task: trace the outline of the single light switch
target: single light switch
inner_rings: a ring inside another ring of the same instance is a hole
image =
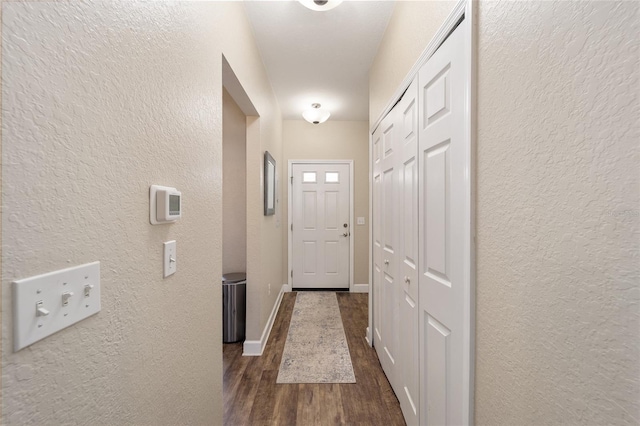
[[[72,292],[64,292],[62,295],[62,305],[64,306],[68,306],[69,304],[69,299],[75,294]]]
[[[94,262],[78,266],[19,280],[13,282],[14,345],[15,352],[69,326],[101,311],[100,280],[100,262]],[[88,285],[92,289],[88,297],[84,291]],[[83,293],[86,297],[77,297]]]
[[[163,243],[164,248],[163,277],[165,278],[173,274],[177,271],[176,241],[174,240]]]
[[[49,315],[50,312],[46,309],[44,307],[44,302],[42,301],[38,301],[36,304],[36,316],[45,316]]]
[[[365,218],[363,217],[357,217],[357,225],[365,225]]]
[[[84,297],[90,297],[91,295],[91,291],[94,287],[94,285],[92,284],[88,284],[84,286]]]

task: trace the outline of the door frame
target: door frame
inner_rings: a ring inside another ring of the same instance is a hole
[[[459,0],[453,9],[426,47],[369,130],[369,159],[370,171],[373,171],[373,134],[384,118],[389,113],[418,74],[419,70],[429,59],[464,18],[466,22],[465,29],[466,44],[464,77],[467,84],[465,95],[465,118],[464,129],[467,154],[466,163],[467,177],[466,181],[465,220],[464,284],[465,288],[465,334],[468,333],[468,347],[465,347],[463,366],[466,379],[464,390],[466,400],[464,416],[467,420],[467,424],[474,424],[475,363],[476,259],[476,225],[475,221],[476,181],[477,96],[477,13],[478,9],[477,0]],[[369,172],[369,265],[370,284],[369,295],[369,321],[365,338],[371,347],[373,344],[373,300],[374,296],[373,285],[373,190],[372,173]]]
[[[350,224],[349,231],[352,235],[349,239],[349,292],[354,292],[354,241],[355,236],[354,213],[354,173],[353,160],[288,160],[287,194],[288,208],[288,222],[287,226],[288,242],[288,256],[287,279],[288,289],[292,290],[292,265],[293,267],[292,242],[293,206],[292,204],[293,168],[293,164],[346,164],[349,168],[349,218]]]

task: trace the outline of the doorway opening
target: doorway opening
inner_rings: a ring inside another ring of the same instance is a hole
[[[222,119],[223,123],[222,158],[222,208],[222,225],[223,243],[222,248],[223,300],[223,341],[228,342],[243,342],[259,320],[254,313],[261,300],[253,296],[257,293],[253,287],[259,284],[260,259],[258,253],[250,249],[259,243],[259,236],[248,232],[262,216],[255,215],[250,202],[261,189],[252,178],[260,168],[261,155],[256,155],[256,147],[260,147],[259,114],[227,60],[223,54],[222,59]]]
[[[223,88],[223,189],[223,233],[223,243],[222,270],[223,274],[240,273],[246,273],[246,246],[247,232],[246,199],[246,116],[225,88]]]

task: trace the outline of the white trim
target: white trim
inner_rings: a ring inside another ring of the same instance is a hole
[[[373,243],[374,245],[373,236],[373,174],[374,170],[373,157],[373,132],[371,132],[369,136],[369,180],[369,198],[368,202],[369,206],[368,229],[369,234],[368,255],[369,262],[368,269],[368,281],[371,285],[371,286],[368,296],[368,325],[366,335],[366,339],[370,347],[373,347],[373,337],[371,333],[373,329],[373,276]]]
[[[347,164],[349,168],[350,183],[349,188],[349,210],[350,232],[354,233],[355,224],[354,217],[354,160],[288,160],[287,194],[288,200],[288,222],[287,227],[288,231],[288,260],[287,277],[289,289],[294,287],[292,285],[291,272],[293,264],[292,256],[292,232],[291,227],[293,218],[292,205],[292,188],[293,164]],[[349,279],[349,290],[354,292],[354,235],[348,239],[350,240]]]
[[[401,83],[377,119],[370,128],[371,135],[379,125],[382,120],[391,110],[412,82],[417,76],[419,70],[435,52],[453,30],[455,25],[465,13],[467,4],[475,0],[459,0],[455,7],[436,33]]]
[[[475,288],[476,282],[475,211],[476,189],[476,153],[477,83],[477,5],[475,1],[467,0],[465,4],[465,29],[467,39],[465,57],[468,61],[466,65],[465,76],[468,91],[465,95],[466,112],[465,123],[465,130],[468,151],[467,156],[467,171],[468,175],[466,193],[466,200],[468,204],[465,209],[465,257],[465,265],[464,272],[469,275],[465,278],[467,292],[465,299],[465,305],[464,313],[469,316],[465,319],[467,336],[465,340],[469,345],[464,354],[463,365],[465,381],[463,385],[463,390],[468,397],[465,416],[469,425],[473,425],[474,421],[475,333]]]
[[[350,291],[354,293],[369,293],[369,284],[354,284],[352,287],[352,289]]]
[[[282,286],[262,334],[260,340],[245,340],[243,344],[243,356],[261,356],[265,348],[281,302],[284,293],[290,291],[286,289],[289,287],[286,284]]]
[[[292,215],[293,211],[292,202],[292,191],[293,163],[290,159],[288,162],[287,174],[288,173],[286,186],[287,188],[288,210],[287,236],[288,240],[288,252],[287,275],[287,283],[288,287],[292,289],[292,263],[293,259],[292,250]]]
[[[354,216],[354,192],[355,188],[354,165],[354,161],[349,159],[350,185],[350,193],[349,197],[350,207],[350,222],[349,231],[350,235],[349,239],[350,247],[349,272],[349,283],[350,291],[353,291],[354,281],[354,252],[355,230],[356,224]]]
[[[263,347],[261,341],[257,340],[250,341],[246,339],[243,344],[243,356],[261,356],[263,351]]]

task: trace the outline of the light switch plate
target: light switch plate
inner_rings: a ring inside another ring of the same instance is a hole
[[[365,225],[365,218],[363,217],[357,217],[357,225]]]
[[[174,240],[163,243],[164,249],[163,273],[163,277],[165,278],[173,274],[177,271],[176,241]]]
[[[93,262],[24,279],[13,281],[14,348],[15,352],[69,326],[101,311],[100,276],[100,262]],[[40,315],[36,314],[39,307]]]

